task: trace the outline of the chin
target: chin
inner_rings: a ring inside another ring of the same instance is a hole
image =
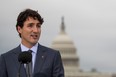
[[[39,42],[37,41],[33,42],[30,43],[33,45],[34,45]]]
[[[36,45],[34,44],[38,43],[38,39],[36,40],[30,40],[30,42],[32,45]]]

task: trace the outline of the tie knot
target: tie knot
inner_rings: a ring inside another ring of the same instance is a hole
[[[33,51],[32,50],[28,50],[28,52],[32,53]]]

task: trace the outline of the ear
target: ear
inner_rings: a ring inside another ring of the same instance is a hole
[[[18,33],[21,33],[22,31],[22,29],[19,25],[17,28]]]

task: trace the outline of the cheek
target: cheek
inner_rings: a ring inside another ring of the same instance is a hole
[[[27,37],[28,35],[28,38],[31,33],[30,31],[26,30],[22,30],[21,33],[22,36]]]
[[[38,29],[38,34],[41,34],[41,29]]]
[[[41,35],[41,30],[39,32]]]
[[[39,37],[41,34],[41,29],[39,32]]]
[[[40,34],[41,32],[41,27],[39,30]]]

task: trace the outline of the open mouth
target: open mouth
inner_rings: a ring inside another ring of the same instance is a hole
[[[31,35],[32,38],[37,39],[38,37],[38,35]]]

